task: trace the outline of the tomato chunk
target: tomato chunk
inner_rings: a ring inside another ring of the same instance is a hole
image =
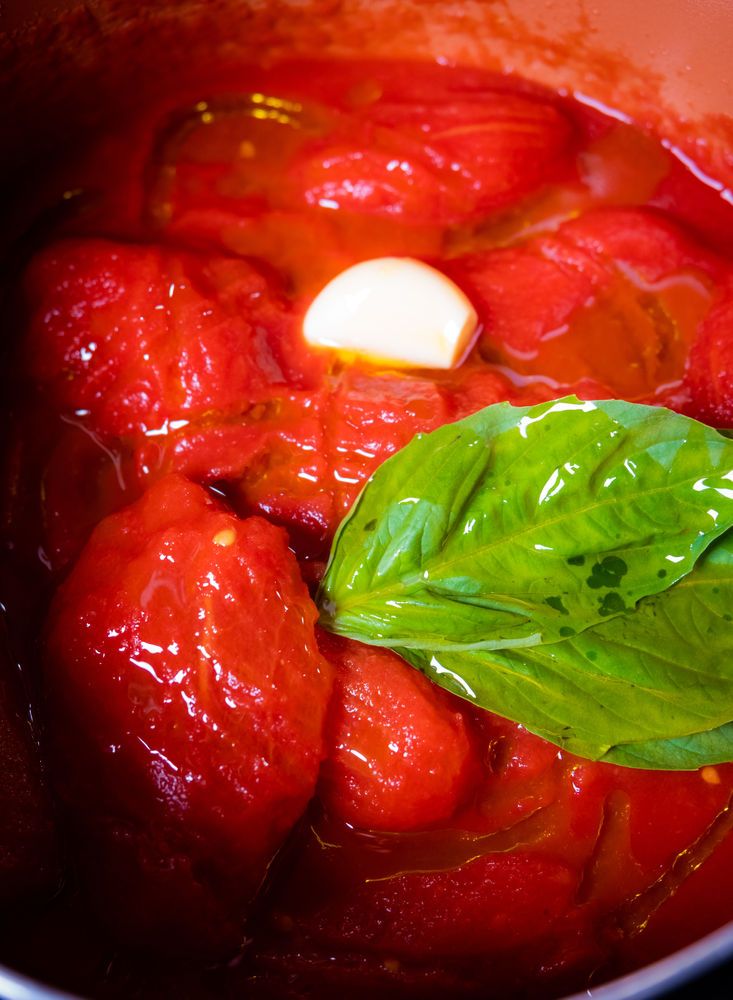
[[[55,244],[36,257],[25,276],[24,289],[31,311],[25,350],[29,373],[49,391],[59,410],[80,412],[94,431],[105,436],[136,434],[157,435],[214,413],[235,416],[270,394],[270,387],[308,379],[309,357],[294,344],[297,334],[286,309],[262,274],[248,262],[215,257],[208,259],[160,248],[119,244],[97,239],[74,239]]]
[[[327,138],[317,139],[306,145],[291,171],[308,205],[398,219],[411,223],[453,224],[483,215],[516,200],[555,175],[570,140],[570,125],[558,109],[546,101],[523,95],[489,90],[477,97],[450,95],[450,104],[433,96],[406,95],[401,99],[380,99],[341,121]]]
[[[267,453],[260,462],[253,462],[232,489],[245,512],[261,512],[287,527],[296,540],[308,536],[307,550],[324,557],[340,519],[347,513],[368,478],[381,463],[405,445],[418,433],[433,430],[454,417],[450,396],[428,378],[408,377],[388,372],[370,372],[349,369],[326,377],[319,392],[290,395],[282,400],[271,422],[262,423],[259,431],[267,436]]]
[[[508,365],[520,373],[544,375],[560,385],[594,378],[622,397],[641,399],[653,393],[657,387],[682,378],[687,353],[711,305],[715,286],[725,273],[721,260],[701,248],[665,218],[640,209],[601,209],[561,225],[555,234],[535,236],[521,245],[471,254],[448,265],[449,272],[473,298],[485,330],[478,349],[485,360]]]
[[[465,797],[479,768],[471,742],[470,726],[457,699],[443,692],[392,652],[322,634],[321,648],[338,670],[329,728],[330,754],[323,767],[319,789],[320,797],[328,810],[352,824],[366,829],[403,830],[424,827],[451,816]]]
[[[491,959],[492,964],[507,950],[518,952],[527,963],[542,951],[541,945],[573,908],[579,878],[573,868],[549,853],[518,849],[509,853],[490,853],[465,859],[459,868],[446,863],[445,869],[421,870],[421,861],[403,854],[404,868],[385,878],[360,879],[345,868],[328,871],[319,869],[317,858],[308,858],[315,873],[302,866],[295,875],[294,892],[287,900],[276,900],[300,932],[325,950],[336,949],[423,960]]]
[[[137,945],[220,958],[236,949],[242,938],[244,916],[274,856],[311,797],[324,751],[323,726],[332,680],[331,668],[318,652],[314,631],[315,611],[281,531],[258,518],[240,521],[217,505],[203,489],[173,475],[153,486],[137,503],[101,522],[54,601],[47,630],[46,671],[58,765],[58,786],[82,845],[80,860],[93,896],[119,935]]]

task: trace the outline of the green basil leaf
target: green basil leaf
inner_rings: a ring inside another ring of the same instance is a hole
[[[485,708],[515,720],[542,737],[577,755],[637,767],[684,769],[733,759],[733,619],[733,533],[727,534],[708,550],[691,573],[668,590],[641,600],[633,613],[607,620],[563,642],[521,649],[435,652],[399,650],[404,657],[439,684]]]
[[[571,397],[523,409],[501,403],[427,435],[420,435],[376,471],[337,534],[320,594],[322,624],[332,631],[370,643],[432,654],[505,650],[554,643],[633,610],[642,598],[658,594],[688,574],[707,547],[733,524],[733,443],[703,424],[664,409],[617,401],[585,402]],[[618,742],[606,726],[608,747]]]
[[[645,741],[612,747],[602,759],[607,762],[629,767],[650,769],[683,770],[694,770],[706,765],[718,764],[733,761],[733,721],[715,729],[674,739],[658,741]]]

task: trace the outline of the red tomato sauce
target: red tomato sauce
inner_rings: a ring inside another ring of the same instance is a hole
[[[0,959],[71,990],[102,996],[305,997],[560,996],[658,957],[733,918],[733,764],[680,773],[645,772],[581,760],[437,688],[392,654],[322,633],[312,598],[336,528],[373,470],[414,436],[504,399],[521,406],[566,394],[663,404],[722,428],[733,426],[733,264],[733,209],[687,170],[659,138],[563,95],[477,71],[398,62],[296,63],[242,70],[240,78],[159,104],[61,164],[49,187],[58,207],[42,216],[22,245],[9,296],[15,348],[5,391],[0,594],[6,627],[0,709],[9,736],[0,745],[0,897],[15,907],[0,946]],[[469,356],[452,372],[399,371],[307,348],[300,332],[304,310],[326,281],[354,262],[383,255],[419,257],[448,274],[472,299],[482,326]]]

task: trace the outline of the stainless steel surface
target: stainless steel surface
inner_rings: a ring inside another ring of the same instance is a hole
[[[652,1000],[691,982],[711,969],[733,958],[733,921],[718,930],[683,949],[635,972],[568,997],[563,1000]],[[42,985],[6,967],[0,966],[0,999],[5,1000],[78,1000],[70,994]],[[705,994],[699,994],[699,1000],[705,1000]]]
[[[0,966],[0,999],[5,1000],[75,1000],[72,995],[40,984],[5,967]]]
[[[669,991],[688,983],[709,970],[733,957],[733,921],[713,933],[669,956],[628,975],[574,995],[566,1000],[632,1000],[646,1000],[664,995]]]

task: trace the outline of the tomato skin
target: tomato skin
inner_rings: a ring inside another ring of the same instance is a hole
[[[313,630],[316,614],[280,530],[257,518],[240,521],[220,508],[201,488],[173,475],[158,482],[137,503],[101,522],[55,599],[46,631],[46,682],[58,764],[57,784],[81,843],[80,860],[93,894],[118,933],[136,946],[209,957],[223,957],[238,948],[248,907],[273,857],[313,793],[323,752],[323,728],[333,671],[318,651]]]
[[[329,755],[321,771],[319,795],[327,811],[355,826],[375,830],[404,830],[424,828],[451,817],[468,794],[481,769],[473,747],[469,721],[459,700],[442,691],[393,653],[320,632],[320,648],[337,669],[335,690],[329,720]]]

